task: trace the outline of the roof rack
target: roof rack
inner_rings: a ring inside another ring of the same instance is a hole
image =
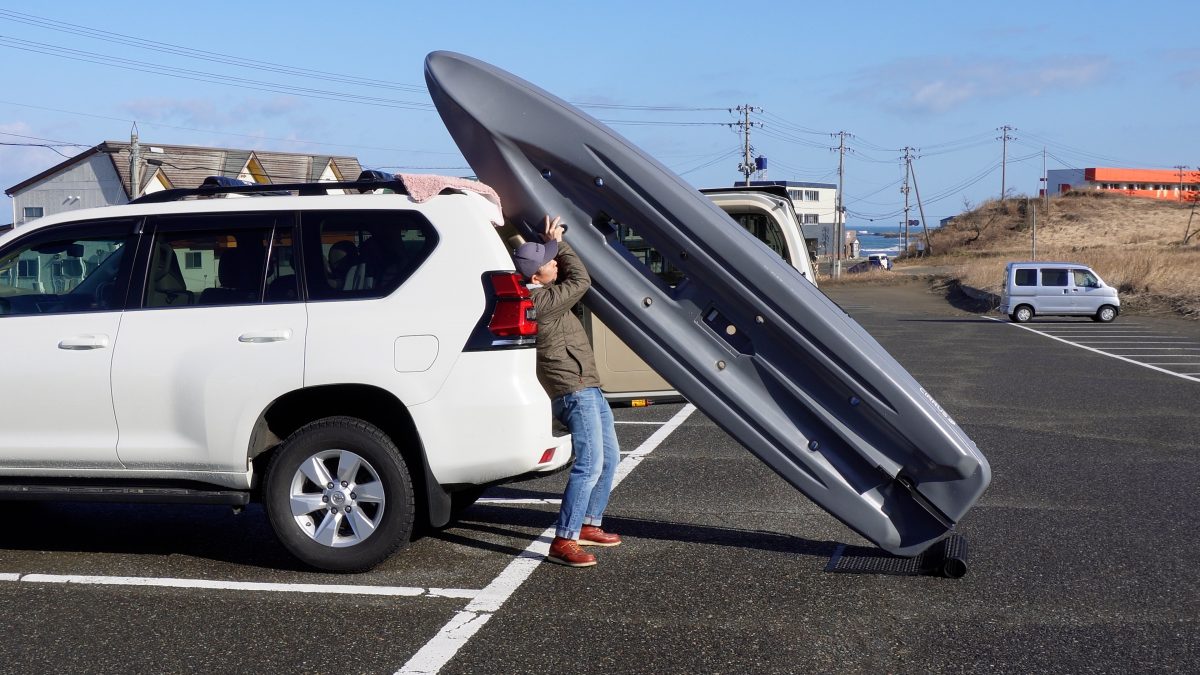
[[[202,198],[236,194],[242,194],[254,196],[287,195],[295,193],[301,196],[326,195],[330,189],[354,190],[369,192],[386,188],[400,194],[407,194],[407,189],[393,174],[375,170],[368,170],[362,172],[356,181],[290,183],[256,184],[221,176],[211,176],[205,179],[201,186],[194,188],[174,188],[146,194],[128,203],[133,204],[144,204],[177,201],[190,197]]]
[[[700,188],[699,192],[706,194],[728,192],[748,192],[767,193],[779,197],[790,200],[790,197],[785,186],[775,185],[735,185],[735,186],[711,188]]]

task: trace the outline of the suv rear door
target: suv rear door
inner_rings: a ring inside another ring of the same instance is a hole
[[[119,466],[116,453],[117,427],[113,412],[109,377],[136,241],[133,220],[115,220],[41,230],[16,240],[0,252],[0,353],[6,355],[4,367],[6,395],[0,405],[0,466],[31,467],[113,468]]]
[[[290,212],[272,212],[161,216],[148,222],[147,254],[140,256],[136,277],[140,282],[122,326],[122,342],[114,355],[112,388],[120,436],[118,455],[127,468],[245,472],[249,432],[260,413],[277,397],[302,386],[307,315],[300,294],[293,253],[294,215]]]

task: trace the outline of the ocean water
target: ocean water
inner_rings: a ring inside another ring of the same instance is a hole
[[[900,239],[896,236],[898,228],[897,226],[884,226],[872,224],[866,226],[848,226],[848,230],[852,227],[858,234],[858,239],[860,243],[860,250],[863,256],[873,253],[886,253],[893,256],[900,251]],[[892,236],[882,236],[887,234]]]
[[[847,225],[847,229],[853,229],[857,232],[861,251],[863,256],[873,253],[886,253],[893,256],[899,253],[900,249],[899,225],[881,225],[872,223],[867,225]],[[915,246],[921,234],[921,230],[919,226],[909,230],[910,245]]]

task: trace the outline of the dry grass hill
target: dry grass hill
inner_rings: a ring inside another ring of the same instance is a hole
[[[1004,266],[1008,261],[1032,259],[1034,210],[1036,214],[1036,260],[1078,262],[1091,265],[1107,283],[1120,289],[1123,308],[1142,310],[1168,310],[1200,320],[1200,211],[1194,202],[1168,202],[1090,191],[1050,197],[1047,209],[1042,199],[1013,198],[989,201],[960,215],[944,228],[931,232],[932,256],[900,261],[898,269],[908,265],[931,265],[948,267],[963,284],[997,294],[1001,292]]]

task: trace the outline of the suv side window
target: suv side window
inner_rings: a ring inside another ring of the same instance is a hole
[[[310,300],[367,299],[387,296],[399,287],[426,259],[437,244],[437,233],[427,219],[416,211],[362,210],[358,211],[310,211],[300,214],[308,296]]]
[[[1016,286],[1037,286],[1037,273],[1035,269],[1021,268],[1015,269],[1014,280]]]
[[[259,304],[267,287],[271,301],[297,301],[296,276],[292,270],[290,213],[286,215],[278,237],[275,233],[279,213],[261,214],[232,214],[162,217],[155,222],[155,232],[150,252],[143,303],[146,308]],[[268,253],[272,264],[268,275]]]
[[[1042,279],[1042,285],[1052,287],[1066,287],[1068,284],[1068,270],[1064,269],[1041,269]]]
[[[36,233],[0,255],[0,315],[53,314],[123,310],[132,256],[134,221],[109,221],[65,230],[61,228]]]

